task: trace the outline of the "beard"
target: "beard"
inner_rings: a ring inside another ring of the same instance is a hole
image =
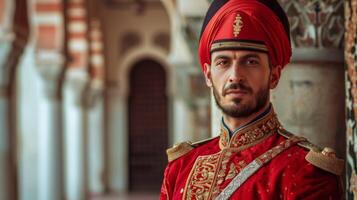
[[[223,88],[222,95],[224,97],[228,89],[240,89],[247,92],[247,94],[252,94],[254,95],[254,99],[248,102],[244,103],[242,98],[236,98],[232,100],[233,105],[224,105],[221,101],[221,96],[218,91],[216,87],[212,84],[213,88],[213,92],[216,104],[224,114],[234,118],[238,118],[247,117],[257,112],[263,108],[268,100],[270,93],[270,88],[269,83],[265,85],[267,86],[259,89],[256,94],[253,94],[253,90],[248,86],[243,84],[244,83],[232,83]]]

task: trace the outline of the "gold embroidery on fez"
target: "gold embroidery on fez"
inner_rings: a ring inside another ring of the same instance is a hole
[[[233,33],[235,37],[239,37],[238,36],[242,29],[243,25],[242,16],[241,18],[240,14],[237,14],[237,15],[234,22],[233,27]]]

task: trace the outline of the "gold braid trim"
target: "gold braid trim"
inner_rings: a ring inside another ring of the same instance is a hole
[[[327,152],[330,151],[331,153],[331,149],[329,148],[323,148],[325,149],[321,152],[317,152],[313,150],[309,150],[311,151],[306,155],[305,159],[310,163],[315,166],[319,168],[327,171],[336,175],[341,175],[344,169],[344,160],[342,159],[337,158],[334,153],[329,155],[323,152]]]
[[[177,144],[172,147],[173,148],[167,149],[167,151],[168,161],[170,162],[184,155],[189,152],[194,148],[191,144],[190,142],[183,142],[178,144]]]
[[[250,42],[236,41],[223,41],[219,42],[213,43],[210,50],[211,52],[214,51],[227,48],[245,48],[255,50],[263,51],[267,52],[268,50],[266,45],[264,44],[258,44]]]
[[[313,144],[306,140],[306,141],[299,142],[298,145],[306,149],[310,150],[308,154],[306,155],[305,159],[311,164],[319,168],[334,174],[337,175],[341,175],[344,169],[344,160],[336,157],[336,154],[334,150],[330,148],[326,147],[322,149],[322,148],[318,146]],[[278,128],[278,133],[286,138],[290,138],[294,136],[295,135],[289,132],[284,129],[280,128],[279,130]]]
[[[220,136],[218,136],[216,137],[206,139],[196,142],[192,143],[189,141],[179,143],[173,146],[173,147],[166,150],[169,162],[173,161],[189,152],[196,147],[197,147],[206,143],[218,137]]]

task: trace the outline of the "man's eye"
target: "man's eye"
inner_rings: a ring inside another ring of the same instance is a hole
[[[222,61],[218,61],[216,65],[219,66],[224,66],[228,65],[228,61],[224,60],[220,60]]]
[[[247,62],[248,65],[258,65],[259,63],[259,61],[255,59],[248,59]]]

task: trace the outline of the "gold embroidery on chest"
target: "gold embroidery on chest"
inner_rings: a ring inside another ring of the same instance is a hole
[[[226,180],[232,179],[238,174],[238,170],[237,170],[235,165],[233,164],[235,163],[231,163],[229,171],[225,179]]]
[[[239,151],[239,149],[233,149],[225,149],[220,152],[216,154],[205,156],[198,157],[191,171],[187,181],[184,194],[183,199],[201,199],[203,200],[212,199],[217,196],[221,192],[220,187],[226,180],[230,180],[236,176],[240,172],[241,166],[246,165],[244,161],[239,162],[239,166],[235,166],[234,162],[231,159],[233,155]]]
[[[230,148],[222,150],[222,154],[221,165],[218,166],[218,171],[216,180],[213,185],[210,194],[209,199],[213,199],[218,196],[221,191],[221,187],[224,182],[231,179],[237,175],[242,168],[239,166],[235,166],[234,162],[233,162],[232,158],[236,153],[240,151],[240,149],[238,148]],[[243,162],[244,164],[244,161],[240,161]]]
[[[209,191],[214,181],[214,178],[217,170],[217,166],[218,166],[221,153],[219,151],[219,153],[211,155],[203,156],[198,157],[191,171],[186,184],[185,191],[183,197],[183,199],[201,199],[203,200],[208,199],[209,193]]]

